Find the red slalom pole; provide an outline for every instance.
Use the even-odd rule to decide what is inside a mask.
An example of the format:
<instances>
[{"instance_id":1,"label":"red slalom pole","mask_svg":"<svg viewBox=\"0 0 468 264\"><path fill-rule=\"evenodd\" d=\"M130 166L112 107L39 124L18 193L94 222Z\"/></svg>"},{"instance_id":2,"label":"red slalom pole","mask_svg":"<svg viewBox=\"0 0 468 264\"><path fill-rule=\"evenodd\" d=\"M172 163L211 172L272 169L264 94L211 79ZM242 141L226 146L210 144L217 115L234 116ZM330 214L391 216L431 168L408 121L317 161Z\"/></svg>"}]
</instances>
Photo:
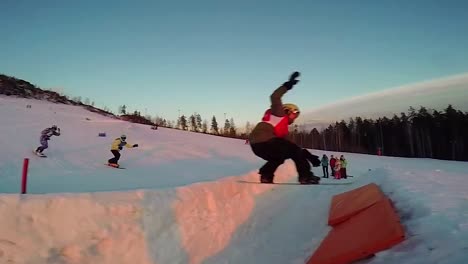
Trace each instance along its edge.
<instances>
[{"instance_id":1,"label":"red slalom pole","mask_svg":"<svg viewBox=\"0 0 468 264\"><path fill-rule=\"evenodd\" d=\"M29 159L27 158L25 158L23 164L22 182L21 189L21 193L24 194L26 193L27 189L27 177L28 169Z\"/></svg>"}]
</instances>

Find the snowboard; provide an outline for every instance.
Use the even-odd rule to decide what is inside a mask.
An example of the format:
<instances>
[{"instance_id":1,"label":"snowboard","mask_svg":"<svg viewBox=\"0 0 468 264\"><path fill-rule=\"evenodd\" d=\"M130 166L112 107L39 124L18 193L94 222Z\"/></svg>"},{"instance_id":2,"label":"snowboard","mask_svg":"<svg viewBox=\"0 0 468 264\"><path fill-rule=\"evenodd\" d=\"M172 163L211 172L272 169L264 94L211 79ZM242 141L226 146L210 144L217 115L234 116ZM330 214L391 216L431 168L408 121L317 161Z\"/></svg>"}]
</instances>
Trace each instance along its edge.
<instances>
[{"instance_id":1,"label":"snowboard","mask_svg":"<svg viewBox=\"0 0 468 264\"><path fill-rule=\"evenodd\" d=\"M47 156L43 154L39 154L35 152L37 151L33 150L32 149L33 154L39 157L46 158Z\"/></svg>"},{"instance_id":2,"label":"snowboard","mask_svg":"<svg viewBox=\"0 0 468 264\"><path fill-rule=\"evenodd\" d=\"M284 182L264 183L252 181L246 181L240 180L237 182L241 183L260 184L282 185L349 185L354 183L352 182L320 182L316 184L302 184L298 182Z\"/></svg>"},{"instance_id":3,"label":"snowboard","mask_svg":"<svg viewBox=\"0 0 468 264\"><path fill-rule=\"evenodd\" d=\"M120 167L116 167L108 164L105 164L106 166L117 169L127 169L123 167L118 166Z\"/></svg>"}]
</instances>

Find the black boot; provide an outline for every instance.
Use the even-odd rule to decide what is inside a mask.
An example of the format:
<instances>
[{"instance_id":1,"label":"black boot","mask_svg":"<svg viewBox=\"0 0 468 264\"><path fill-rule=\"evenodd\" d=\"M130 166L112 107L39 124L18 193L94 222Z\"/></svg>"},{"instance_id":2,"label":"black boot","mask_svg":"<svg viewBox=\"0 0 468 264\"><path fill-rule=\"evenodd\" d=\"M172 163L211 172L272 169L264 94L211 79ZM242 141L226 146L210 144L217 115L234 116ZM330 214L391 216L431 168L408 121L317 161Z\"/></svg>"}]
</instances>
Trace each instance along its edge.
<instances>
[{"instance_id":1,"label":"black boot","mask_svg":"<svg viewBox=\"0 0 468 264\"><path fill-rule=\"evenodd\" d=\"M271 175L261 175L260 178L260 182L263 183L273 183L273 177L275 176Z\"/></svg>"},{"instance_id":2,"label":"black boot","mask_svg":"<svg viewBox=\"0 0 468 264\"><path fill-rule=\"evenodd\" d=\"M301 184L318 184L321 178L314 175L312 171L310 171L304 174L299 175L299 179L298 179Z\"/></svg>"},{"instance_id":3,"label":"black boot","mask_svg":"<svg viewBox=\"0 0 468 264\"><path fill-rule=\"evenodd\" d=\"M319 181L314 180L310 178L306 178L302 179L299 179L299 183L302 184L319 184Z\"/></svg>"}]
</instances>

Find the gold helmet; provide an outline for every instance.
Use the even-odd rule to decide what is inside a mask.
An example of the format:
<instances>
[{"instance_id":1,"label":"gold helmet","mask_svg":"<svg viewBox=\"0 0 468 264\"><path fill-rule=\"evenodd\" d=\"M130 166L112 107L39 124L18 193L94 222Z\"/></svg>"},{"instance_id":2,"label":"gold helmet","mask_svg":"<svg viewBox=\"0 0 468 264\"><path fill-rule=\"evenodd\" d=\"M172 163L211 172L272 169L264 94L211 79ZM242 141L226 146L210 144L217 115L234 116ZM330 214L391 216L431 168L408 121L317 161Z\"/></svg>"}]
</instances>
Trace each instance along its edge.
<instances>
[{"instance_id":1,"label":"gold helmet","mask_svg":"<svg viewBox=\"0 0 468 264\"><path fill-rule=\"evenodd\" d=\"M284 110L286 114L295 113L300 114L300 110L299 109L295 104L287 103L288 104L283 104L283 110Z\"/></svg>"}]
</instances>

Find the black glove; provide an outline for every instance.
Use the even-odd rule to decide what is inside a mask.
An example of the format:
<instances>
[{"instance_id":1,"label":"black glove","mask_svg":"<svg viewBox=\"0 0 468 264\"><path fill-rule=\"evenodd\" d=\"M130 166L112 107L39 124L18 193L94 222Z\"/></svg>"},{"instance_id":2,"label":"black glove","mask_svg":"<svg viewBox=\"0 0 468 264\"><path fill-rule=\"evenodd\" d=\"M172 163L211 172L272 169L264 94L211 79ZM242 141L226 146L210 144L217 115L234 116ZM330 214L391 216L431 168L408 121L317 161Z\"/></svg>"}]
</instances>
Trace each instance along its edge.
<instances>
[{"instance_id":1,"label":"black glove","mask_svg":"<svg viewBox=\"0 0 468 264\"><path fill-rule=\"evenodd\" d=\"M311 162L314 167L317 167L321 165L321 162L319 158L318 157L314 157Z\"/></svg>"},{"instance_id":2,"label":"black glove","mask_svg":"<svg viewBox=\"0 0 468 264\"><path fill-rule=\"evenodd\" d=\"M138 144L134 144L133 147L138 147Z\"/></svg>"},{"instance_id":3,"label":"black glove","mask_svg":"<svg viewBox=\"0 0 468 264\"><path fill-rule=\"evenodd\" d=\"M117 148L120 150L122 150L122 147L120 146Z\"/></svg>"},{"instance_id":4,"label":"black glove","mask_svg":"<svg viewBox=\"0 0 468 264\"><path fill-rule=\"evenodd\" d=\"M294 85L295 85L300 81L295 79L300 76L300 73L296 71L297 72L292 73L288 81L283 84L283 86L285 86L288 90L292 89Z\"/></svg>"}]
</instances>

